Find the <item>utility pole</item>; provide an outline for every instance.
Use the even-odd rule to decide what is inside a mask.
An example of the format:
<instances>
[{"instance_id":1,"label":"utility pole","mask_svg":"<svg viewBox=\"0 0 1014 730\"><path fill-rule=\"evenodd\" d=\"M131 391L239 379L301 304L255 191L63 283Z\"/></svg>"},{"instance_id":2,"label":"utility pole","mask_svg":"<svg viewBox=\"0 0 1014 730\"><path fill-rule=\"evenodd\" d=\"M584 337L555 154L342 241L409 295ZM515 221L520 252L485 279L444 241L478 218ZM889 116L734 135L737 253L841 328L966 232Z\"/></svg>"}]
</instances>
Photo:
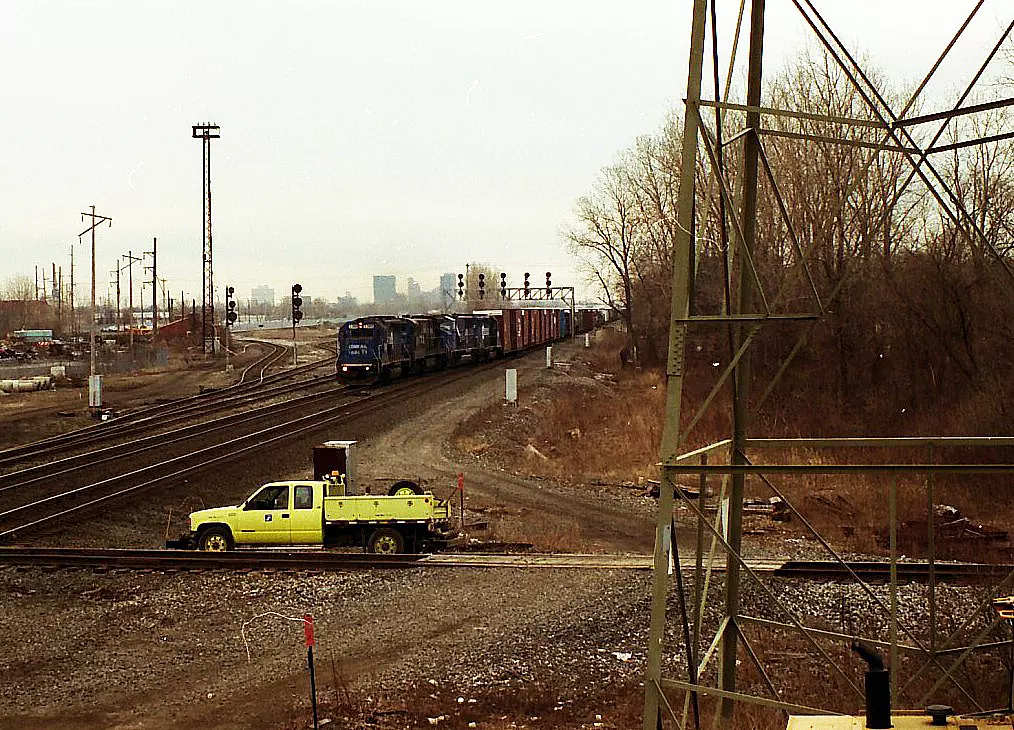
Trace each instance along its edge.
<instances>
[{"instance_id":1,"label":"utility pole","mask_svg":"<svg viewBox=\"0 0 1014 730\"><path fill-rule=\"evenodd\" d=\"M203 204L202 221L203 238L202 259L203 272L202 291L202 322L201 327L202 347L207 353L209 340L212 357L215 353L214 342L214 332L215 326L212 251L211 174L211 139L220 138L220 126L209 123L201 125L192 125L192 138L202 139L202 200Z\"/></svg>"},{"instance_id":2,"label":"utility pole","mask_svg":"<svg viewBox=\"0 0 1014 730\"><path fill-rule=\"evenodd\" d=\"M133 358L134 338L133 311L133 291L132 268L135 261L139 262L142 261L142 257L132 257L132 250L128 250L126 257L127 263L128 275L129 280L128 282L129 292L128 296L129 316L129 327L128 332L130 352Z\"/></svg>"},{"instance_id":3,"label":"utility pole","mask_svg":"<svg viewBox=\"0 0 1014 730\"><path fill-rule=\"evenodd\" d=\"M120 273L119 260L117 260L117 265L115 269L111 274L115 274L116 290L116 313L115 326L118 334L120 330L121 318L120 306L121 298Z\"/></svg>"},{"instance_id":4,"label":"utility pole","mask_svg":"<svg viewBox=\"0 0 1014 730\"><path fill-rule=\"evenodd\" d=\"M153 238L153 250L150 252L146 252L146 255L150 255L152 260L152 264L149 268L152 274L151 282L153 290L152 301L152 340L158 331L158 294L157 261L157 238Z\"/></svg>"},{"instance_id":5,"label":"utility pole","mask_svg":"<svg viewBox=\"0 0 1014 730\"><path fill-rule=\"evenodd\" d=\"M82 236L91 232L91 280L90 345L89 406L93 413L102 406L101 391L101 377L95 373L95 363L96 341L95 333L96 321L96 272L95 249L95 229L104 222L111 226L112 218L96 214L94 205L92 205L90 213L81 213L82 222L87 215L91 220L91 225L79 234L79 243Z\"/></svg>"},{"instance_id":6,"label":"utility pole","mask_svg":"<svg viewBox=\"0 0 1014 730\"><path fill-rule=\"evenodd\" d=\"M75 306L75 291L74 268L74 248L72 244L70 251L70 303L72 326L72 334L76 337L78 330Z\"/></svg>"}]
</instances>

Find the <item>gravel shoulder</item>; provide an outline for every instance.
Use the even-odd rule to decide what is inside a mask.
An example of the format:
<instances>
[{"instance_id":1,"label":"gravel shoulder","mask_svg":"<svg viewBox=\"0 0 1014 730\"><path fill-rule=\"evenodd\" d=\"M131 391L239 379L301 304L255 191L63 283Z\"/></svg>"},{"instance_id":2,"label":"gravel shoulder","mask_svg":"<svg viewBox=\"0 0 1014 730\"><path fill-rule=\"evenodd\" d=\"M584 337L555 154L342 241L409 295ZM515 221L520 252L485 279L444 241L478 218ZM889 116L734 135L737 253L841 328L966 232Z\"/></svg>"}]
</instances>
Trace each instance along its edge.
<instances>
[{"instance_id":1,"label":"gravel shoulder","mask_svg":"<svg viewBox=\"0 0 1014 730\"><path fill-rule=\"evenodd\" d=\"M644 571L414 567L408 570L336 573L278 572L161 572L0 569L5 621L0 622L0 672L6 692L0 712L0 730L28 728L83 729L188 728L304 728L310 724L309 688L300 617L313 614L317 626L316 675L321 717L338 727L402 728L629 727L640 724L652 576ZM359 474L365 481L414 476L439 495L453 491L458 473L465 475L468 521L487 521L504 537L525 537L574 552L649 552L655 503L635 490L612 484L581 484L542 478L514 456L526 443L524 418L504 411L502 366L472 374L394 412L380 412L232 467L173 486L128 509L112 510L70 530L45 536L50 544L152 547L162 543L168 513L239 500L264 480L306 475L311 445L327 438L359 439ZM772 588L779 601L815 626L882 638L887 626L883 611L855 586L779 580ZM840 710L860 709L845 678L829 676L818 655L783 631L755 644L766 668L783 684L809 686L814 702L833 701ZM546 369L540 353L509 363L518 368L523 397L540 398L578 376ZM768 592L746 582L743 595L744 610L763 619L789 620ZM955 629L976 603L975 589L942 588L947 618ZM671 617L665 657L667 675L685 674L681 624ZM906 585L901 594L905 621L924 624L925 589ZM711 579L705 635L717 625L723 581ZM504 444L476 453L459 447L461 433L481 433L482 440ZM766 533L757 545L773 552L799 537L786 533ZM763 693L760 676L744 668L741 687ZM861 667L844 653L841 662L861 685ZM679 602L671 596L668 615L679 616Z\"/></svg>"}]
</instances>

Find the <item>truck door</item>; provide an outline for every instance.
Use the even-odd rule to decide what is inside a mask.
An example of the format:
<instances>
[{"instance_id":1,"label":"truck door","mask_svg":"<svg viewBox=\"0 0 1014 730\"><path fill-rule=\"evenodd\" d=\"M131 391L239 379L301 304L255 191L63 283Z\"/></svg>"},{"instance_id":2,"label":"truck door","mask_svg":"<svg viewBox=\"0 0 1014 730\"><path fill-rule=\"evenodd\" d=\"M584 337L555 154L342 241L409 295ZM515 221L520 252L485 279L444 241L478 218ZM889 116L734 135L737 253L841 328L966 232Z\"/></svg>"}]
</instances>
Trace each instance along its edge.
<instances>
[{"instance_id":1,"label":"truck door","mask_svg":"<svg viewBox=\"0 0 1014 730\"><path fill-rule=\"evenodd\" d=\"M260 491L248 498L238 519L239 532L233 536L238 544L288 544L290 540L290 527L292 511L290 507L290 486L286 484L270 484L264 486Z\"/></svg>"},{"instance_id":2,"label":"truck door","mask_svg":"<svg viewBox=\"0 0 1014 730\"><path fill-rule=\"evenodd\" d=\"M315 490L314 485L296 484L292 489L293 508L290 519L291 543L296 544L319 544L323 542L322 510L322 498L323 490L319 487Z\"/></svg>"}]
</instances>

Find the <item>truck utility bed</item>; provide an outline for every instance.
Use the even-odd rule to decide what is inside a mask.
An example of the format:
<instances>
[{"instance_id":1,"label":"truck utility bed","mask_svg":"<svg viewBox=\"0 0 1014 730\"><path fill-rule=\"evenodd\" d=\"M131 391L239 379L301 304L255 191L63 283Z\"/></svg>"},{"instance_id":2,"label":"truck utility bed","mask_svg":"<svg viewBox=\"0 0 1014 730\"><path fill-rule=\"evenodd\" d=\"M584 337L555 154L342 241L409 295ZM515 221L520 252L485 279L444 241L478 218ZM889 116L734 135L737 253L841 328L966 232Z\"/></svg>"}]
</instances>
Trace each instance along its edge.
<instances>
[{"instance_id":1,"label":"truck utility bed","mask_svg":"<svg viewBox=\"0 0 1014 730\"><path fill-rule=\"evenodd\" d=\"M324 522L328 524L337 524L353 522L424 522L431 519L439 522L449 520L449 506L447 501L438 499L431 494L392 496L328 496L324 498Z\"/></svg>"}]
</instances>

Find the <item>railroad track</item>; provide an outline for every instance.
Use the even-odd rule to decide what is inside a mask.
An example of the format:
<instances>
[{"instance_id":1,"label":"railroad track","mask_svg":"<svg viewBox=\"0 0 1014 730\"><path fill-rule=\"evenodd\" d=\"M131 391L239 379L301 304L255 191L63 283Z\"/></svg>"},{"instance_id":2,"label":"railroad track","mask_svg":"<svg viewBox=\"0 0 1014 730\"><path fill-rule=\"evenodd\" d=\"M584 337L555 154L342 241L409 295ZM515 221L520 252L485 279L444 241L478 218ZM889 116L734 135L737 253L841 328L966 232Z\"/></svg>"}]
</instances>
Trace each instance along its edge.
<instances>
[{"instance_id":1,"label":"railroad track","mask_svg":"<svg viewBox=\"0 0 1014 730\"><path fill-rule=\"evenodd\" d=\"M475 374L476 368L466 370L437 378L413 379L377 390L362 388L337 389L296 402L284 402L240 417L232 416L207 424L178 429L175 438L149 437L135 444L123 444L26 469L0 478L0 540L8 540L36 528L72 522L78 517L112 500L121 500L156 486L169 487L182 481L193 472L239 459L251 452L264 449L370 413L379 407L401 403L429 387L445 386ZM345 401L336 403L335 393L341 393Z\"/></svg>"},{"instance_id":2,"label":"railroad track","mask_svg":"<svg viewBox=\"0 0 1014 730\"><path fill-rule=\"evenodd\" d=\"M357 569L456 568L627 570L647 571L652 569L652 555L604 555L524 553L454 553L381 555L313 549L301 550L263 550L243 549L224 553L188 551L140 549L58 548L11 546L0 548L0 566L42 566L55 569L86 568L109 570L224 570L239 571L262 570L302 570L328 572ZM785 578L852 580L852 573L865 580L888 581L891 563L879 561L854 561L843 564L832 561L773 561L751 560L746 562L754 572ZM937 579L956 581L995 577L1014 571L1014 564L936 563ZM897 564L899 580L907 582L926 580L929 574L928 563L905 562ZM695 566L688 561L681 566L688 572ZM723 566L714 569L723 573Z\"/></svg>"},{"instance_id":3,"label":"railroad track","mask_svg":"<svg viewBox=\"0 0 1014 730\"><path fill-rule=\"evenodd\" d=\"M272 349L243 371L236 383L227 387L132 410L113 419L45 439L0 451L0 467L12 467L31 461L45 460L54 454L66 455L67 451L130 436L139 432L156 428L169 429L175 423L192 418L195 414L215 412L258 400L266 400L296 390L324 383L334 383L333 377L325 376L310 382L291 383L270 388L264 387L331 364L331 358L324 358L302 366L266 376L267 369L275 365L288 350L284 347L272 344Z\"/></svg>"},{"instance_id":4,"label":"railroad track","mask_svg":"<svg viewBox=\"0 0 1014 730\"><path fill-rule=\"evenodd\" d=\"M336 394L354 397L358 391L334 385L333 380L328 379L330 387L327 391L309 394L257 407L257 403L263 400L274 400L283 394L292 392L294 388L274 389L252 396L242 397L242 401L205 409L196 414L191 412L152 418L158 423L151 423L146 419L128 424L114 433L96 433L92 439L77 441L74 445L80 447L95 444L97 448L69 455L70 447L51 447L35 455L51 457L46 461L0 475L0 494L13 489L21 489L31 484L66 476L75 471L139 455L152 450L164 451L197 436L205 436L217 430L241 428L245 424L261 421L268 415L281 417L288 411L300 409L324 402L331 404ZM237 414L235 406L255 406ZM111 445L101 445L111 441Z\"/></svg>"}]
</instances>

